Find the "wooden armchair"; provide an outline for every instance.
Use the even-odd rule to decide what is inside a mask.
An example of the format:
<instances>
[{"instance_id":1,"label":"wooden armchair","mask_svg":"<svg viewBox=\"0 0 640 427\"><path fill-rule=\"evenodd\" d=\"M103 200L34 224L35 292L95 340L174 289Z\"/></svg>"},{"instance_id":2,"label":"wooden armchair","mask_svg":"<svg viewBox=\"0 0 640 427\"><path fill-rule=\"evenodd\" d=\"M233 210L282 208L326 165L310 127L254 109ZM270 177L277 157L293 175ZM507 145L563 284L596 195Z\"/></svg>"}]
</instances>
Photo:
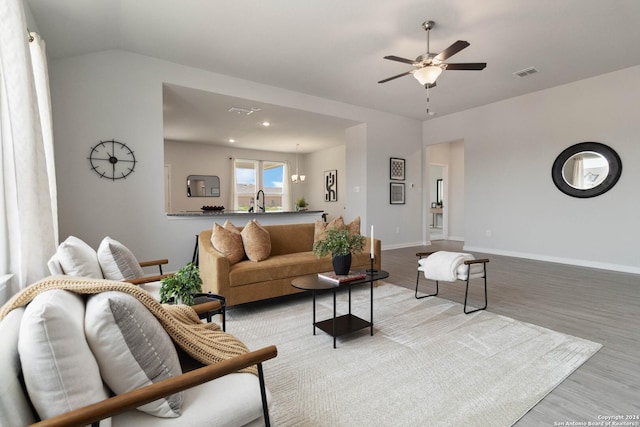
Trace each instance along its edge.
<instances>
[{"instance_id":1,"label":"wooden armchair","mask_svg":"<svg viewBox=\"0 0 640 427\"><path fill-rule=\"evenodd\" d=\"M163 381L75 410L31 425L35 427L65 427L90 425L99 427L99 421L111 417L119 415L162 397L185 390L238 371L246 367L254 365L258 366L263 412L264 425L270 427L270 423L262 363L277 356L277 348L272 345L220 363L203 367ZM215 419L215 412L210 415Z\"/></svg>"},{"instance_id":2,"label":"wooden armchair","mask_svg":"<svg viewBox=\"0 0 640 427\"><path fill-rule=\"evenodd\" d=\"M40 426L100 426L99 420L110 418L112 427L122 427L134 425L138 427L172 425L170 426L263 425L269 426L268 392L265 385L262 363L277 356L277 348L272 345L211 365L203 366L195 362L196 368L189 371L186 365L194 365L181 359L184 373L40 421L36 412L23 377L23 369L28 370L31 364L23 362L19 347L19 338L22 332L21 328L28 314L24 307L11 311L0 323L0 335L4 341L0 349L0 425L7 427L31 425ZM135 409L145 404L183 390L184 398L181 415L176 418L160 418ZM237 372L252 365L257 365L258 375ZM74 317L73 311L64 306L60 309ZM61 406L54 402L53 406Z\"/></svg>"}]
</instances>

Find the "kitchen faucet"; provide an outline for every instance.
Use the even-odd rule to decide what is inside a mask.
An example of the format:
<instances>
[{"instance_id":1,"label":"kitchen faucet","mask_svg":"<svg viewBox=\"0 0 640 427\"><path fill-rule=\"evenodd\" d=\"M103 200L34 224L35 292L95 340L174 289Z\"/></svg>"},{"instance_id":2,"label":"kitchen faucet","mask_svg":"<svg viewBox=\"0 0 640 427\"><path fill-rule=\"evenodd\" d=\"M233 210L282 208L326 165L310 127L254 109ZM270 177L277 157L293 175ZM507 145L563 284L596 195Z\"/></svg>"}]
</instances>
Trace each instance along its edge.
<instances>
[{"instance_id":1,"label":"kitchen faucet","mask_svg":"<svg viewBox=\"0 0 640 427\"><path fill-rule=\"evenodd\" d=\"M260 211L265 212L265 195L262 189L258 191L256 197L256 211L262 210ZM261 192L262 194L262 205L259 204L260 196Z\"/></svg>"}]
</instances>

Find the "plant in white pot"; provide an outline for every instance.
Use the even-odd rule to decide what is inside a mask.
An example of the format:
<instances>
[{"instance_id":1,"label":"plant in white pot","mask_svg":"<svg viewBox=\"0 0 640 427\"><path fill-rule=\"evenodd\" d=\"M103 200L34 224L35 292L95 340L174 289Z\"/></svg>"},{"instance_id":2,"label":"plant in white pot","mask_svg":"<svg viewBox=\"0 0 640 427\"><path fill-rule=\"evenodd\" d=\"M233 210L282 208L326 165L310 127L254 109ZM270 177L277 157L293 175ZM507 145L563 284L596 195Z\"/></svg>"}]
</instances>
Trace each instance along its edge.
<instances>
[{"instance_id":1,"label":"plant in white pot","mask_svg":"<svg viewBox=\"0 0 640 427\"><path fill-rule=\"evenodd\" d=\"M194 264L190 262L184 267L179 270L172 276L167 277L161 280L160 297L160 303L169 303L172 299L176 303L180 303L189 305L193 305L194 301L194 294L202 292L202 280L200 276L198 267Z\"/></svg>"},{"instance_id":2,"label":"plant in white pot","mask_svg":"<svg viewBox=\"0 0 640 427\"><path fill-rule=\"evenodd\" d=\"M324 239L315 242L312 250L319 258L331 254L335 273L339 275L344 275L348 274L351 264L352 253L357 253L362 251L365 243L365 237L359 234L350 234L346 227L333 227L326 230Z\"/></svg>"},{"instance_id":3,"label":"plant in white pot","mask_svg":"<svg viewBox=\"0 0 640 427\"><path fill-rule=\"evenodd\" d=\"M303 211L307 210L308 206L308 204L303 196L296 201L296 210L299 211Z\"/></svg>"}]
</instances>

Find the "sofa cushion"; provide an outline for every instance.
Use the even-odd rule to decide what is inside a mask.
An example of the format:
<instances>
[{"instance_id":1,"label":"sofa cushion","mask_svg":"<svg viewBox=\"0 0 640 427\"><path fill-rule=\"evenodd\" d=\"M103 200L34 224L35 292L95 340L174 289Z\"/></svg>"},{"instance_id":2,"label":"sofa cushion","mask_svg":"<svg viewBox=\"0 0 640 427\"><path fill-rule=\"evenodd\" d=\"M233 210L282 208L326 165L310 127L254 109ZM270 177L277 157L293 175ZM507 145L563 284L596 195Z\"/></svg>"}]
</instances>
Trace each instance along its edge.
<instances>
[{"instance_id":1,"label":"sofa cushion","mask_svg":"<svg viewBox=\"0 0 640 427\"><path fill-rule=\"evenodd\" d=\"M333 269L330 256L319 258L311 252L299 252L283 255L275 255L259 263L243 262L235 265L230 269L229 280L231 287L286 278L293 278L299 276L327 271Z\"/></svg>"},{"instance_id":2,"label":"sofa cushion","mask_svg":"<svg viewBox=\"0 0 640 427\"><path fill-rule=\"evenodd\" d=\"M248 373L233 373L191 388L184 391L183 414L177 419L160 419L148 416L138 411L129 411L113 417L113 427L149 427L176 426L207 427L260 425L264 426L259 381L258 376ZM271 403L271 395L267 389L267 400Z\"/></svg>"},{"instance_id":3,"label":"sofa cushion","mask_svg":"<svg viewBox=\"0 0 640 427\"><path fill-rule=\"evenodd\" d=\"M177 353L172 341L158 321L139 301L132 296L121 292L104 292L88 298L85 320L85 330L87 341L94 354L105 382L117 395L178 375L182 373ZM168 418L180 416L183 399L182 393L177 393L149 403L137 408L142 411L160 417Z\"/></svg>"},{"instance_id":4,"label":"sofa cushion","mask_svg":"<svg viewBox=\"0 0 640 427\"><path fill-rule=\"evenodd\" d=\"M211 237L211 241L215 249L226 257L231 265L236 263L245 258L245 251L241 234L228 220L223 228L218 223L214 223Z\"/></svg>"},{"instance_id":5,"label":"sofa cushion","mask_svg":"<svg viewBox=\"0 0 640 427\"><path fill-rule=\"evenodd\" d=\"M100 243L97 253L98 259L104 278L111 280L122 281L142 277L144 276L144 272L138 261L132 252L125 246L121 243L107 236Z\"/></svg>"},{"instance_id":6,"label":"sofa cushion","mask_svg":"<svg viewBox=\"0 0 640 427\"><path fill-rule=\"evenodd\" d=\"M26 368L23 372L26 386L32 403L41 418L49 418L104 399L108 397L103 385L98 365L85 338L84 327L85 304L81 296L65 290L50 290L36 296L31 303L27 305L20 327L18 346L21 364Z\"/></svg>"},{"instance_id":7,"label":"sofa cushion","mask_svg":"<svg viewBox=\"0 0 640 427\"><path fill-rule=\"evenodd\" d=\"M63 271L67 275L92 278L103 278L102 271L98 259L96 251L79 238L70 235L66 240L61 243L56 250L56 254Z\"/></svg>"},{"instance_id":8,"label":"sofa cushion","mask_svg":"<svg viewBox=\"0 0 640 427\"><path fill-rule=\"evenodd\" d=\"M254 219L250 221L243 229L241 233L243 243L245 252L249 260L256 262L263 261L269 257L271 250L270 233Z\"/></svg>"}]
</instances>

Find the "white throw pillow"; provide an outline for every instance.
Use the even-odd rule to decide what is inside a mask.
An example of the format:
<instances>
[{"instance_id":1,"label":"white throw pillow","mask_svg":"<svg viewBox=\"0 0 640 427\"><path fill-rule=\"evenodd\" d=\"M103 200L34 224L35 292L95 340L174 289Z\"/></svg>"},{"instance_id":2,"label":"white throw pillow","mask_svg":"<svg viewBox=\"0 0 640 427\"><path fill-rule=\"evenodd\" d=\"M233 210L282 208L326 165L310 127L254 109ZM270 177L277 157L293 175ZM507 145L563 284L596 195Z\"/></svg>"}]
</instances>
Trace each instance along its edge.
<instances>
[{"instance_id":1,"label":"white throw pillow","mask_svg":"<svg viewBox=\"0 0 640 427\"><path fill-rule=\"evenodd\" d=\"M120 281L142 277L144 276L144 271L131 251L121 243L107 236L102 241L97 252L98 261L105 279Z\"/></svg>"},{"instance_id":2,"label":"white throw pillow","mask_svg":"<svg viewBox=\"0 0 640 427\"><path fill-rule=\"evenodd\" d=\"M82 296L63 290L50 290L35 297L31 303L27 305L21 322L18 347L25 383L32 403L42 419L49 418L107 398L107 393L104 388L97 363L85 339L84 328L85 305Z\"/></svg>"},{"instance_id":3,"label":"white throw pillow","mask_svg":"<svg viewBox=\"0 0 640 427\"><path fill-rule=\"evenodd\" d=\"M104 381L117 395L175 376L182 374L177 352L171 339L155 317L136 299L130 295L119 292L105 292L88 297L85 320L85 331L87 340L98 362ZM180 415L183 401L183 393L177 393L137 408L142 411L160 417L176 417Z\"/></svg>"},{"instance_id":4,"label":"white throw pillow","mask_svg":"<svg viewBox=\"0 0 640 427\"><path fill-rule=\"evenodd\" d=\"M65 241L60 244L56 252L58 259L63 270L66 275L81 277L96 278L102 279L103 275L101 270L96 251L79 238L70 235Z\"/></svg>"}]
</instances>

